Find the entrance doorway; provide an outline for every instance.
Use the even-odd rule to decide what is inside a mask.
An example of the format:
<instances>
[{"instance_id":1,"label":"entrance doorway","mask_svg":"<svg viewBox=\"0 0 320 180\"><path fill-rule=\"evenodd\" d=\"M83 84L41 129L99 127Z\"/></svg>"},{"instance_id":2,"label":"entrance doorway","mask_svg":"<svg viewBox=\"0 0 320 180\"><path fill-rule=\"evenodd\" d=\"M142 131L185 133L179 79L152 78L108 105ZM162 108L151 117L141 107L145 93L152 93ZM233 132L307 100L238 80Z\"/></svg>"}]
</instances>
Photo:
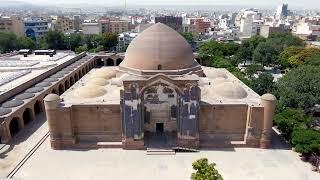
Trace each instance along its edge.
<instances>
[{"instance_id":1,"label":"entrance doorway","mask_svg":"<svg viewBox=\"0 0 320 180\"><path fill-rule=\"evenodd\" d=\"M163 133L164 131L164 123L156 123L156 132L159 133Z\"/></svg>"}]
</instances>

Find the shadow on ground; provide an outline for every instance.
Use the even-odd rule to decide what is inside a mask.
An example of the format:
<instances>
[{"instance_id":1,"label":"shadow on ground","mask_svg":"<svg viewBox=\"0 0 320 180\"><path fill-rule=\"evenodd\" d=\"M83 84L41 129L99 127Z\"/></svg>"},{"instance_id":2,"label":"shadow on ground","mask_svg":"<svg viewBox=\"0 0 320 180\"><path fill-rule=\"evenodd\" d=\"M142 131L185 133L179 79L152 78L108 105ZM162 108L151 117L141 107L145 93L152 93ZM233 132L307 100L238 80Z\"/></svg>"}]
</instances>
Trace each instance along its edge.
<instances>
[{"instance_id":1,"label":"shadow on ground","mask_svg":"<svg viewBox=\"0 0 320 180\"><path fill-rule=\"evenodd\" d=\"M44 113L41 113L34 117L36 118L28 124L15 135L8 143L4 144L0 150L0 159L2 159L6 158L8 153L12 150L13 150L16 145L18 145L26 140L35 132L41 127L46 120L45 115Z\"/></svg>"}]
</instances>

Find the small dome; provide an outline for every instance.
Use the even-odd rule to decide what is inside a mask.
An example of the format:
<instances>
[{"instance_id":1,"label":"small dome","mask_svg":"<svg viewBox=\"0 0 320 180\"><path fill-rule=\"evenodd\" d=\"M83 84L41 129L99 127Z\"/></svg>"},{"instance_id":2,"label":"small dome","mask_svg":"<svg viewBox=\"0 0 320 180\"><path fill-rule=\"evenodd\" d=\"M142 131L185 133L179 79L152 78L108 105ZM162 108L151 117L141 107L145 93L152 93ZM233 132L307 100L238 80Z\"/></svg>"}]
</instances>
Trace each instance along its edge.
<instances>
[{"instance_id":1,"label":"small dome","mask_svg":"<svg viewBox=\"0 0 320 180\"><path fill-rule=\"evenodd\" d=\"M120 67L144 70L171 70L184 69L193 67L196 62L194 59L193 51L187 41L177 32L166 25L158 23L148 28L141 33L135 38L133 40L128 47L126 52L124 61L120 65Z\"/></svg>"},{"instance_id":2,"label":"small dome","mask_svg":"<svg viewBox=\"0 0 320 180\"><path fill-rule=\"evenodd\" d=\"M247 97L247 93L242 87L237 84L230 82L223 82L225 83L218 84L218 85L214 87L214 92L223 97L233 99L240 99L245 98Z\"/></svg>"},{"instance_id":3,"label":"small dome","mask_svg":"<svg viewBox=\"0 0 320 180\"><path fill-rule=\"evenodd\" d=\"M108 92L103 88L103 87L95 85L89 84L91 85L86 85L77 89L74 93L76 97L77 96L83 98L92 98L102 96Z\"/></svg>"},{"instance_id":4,"label":"small dome","mask_svg":"<svg viewBox=\"0 0 320 180\"><path fill-rule=\"evenodd\" d=\"M37 84L36 83L35 87L48 87L52 85L52 83L48 82L42 82Z\"/></svg>"},{"instance_id":5,"label":"small dome","mask_svg":"<svg viewBox=\"0 0 320 180\"><path fill-rule=\"evenodd\" d=\"M219 78L214 78L213 81L212 79L213 85L217 85L225 82L229 82L228 81L227 79L222 77L217 77Z\"/></svg>"},{"instance_id":6,"label":"small dome","mask_svg":"<svg viewBox=\"0 0 320 180\"><path fill-rule=\"evenodd\" d=\"M55 82L59 80L60 79L50 77L50 78L45 79L44 82Z\"/></svg>"},{"instance_id":7,"label":"small dome","mask_svg":"<svg viewBox=\"0 0 320 180\"><path fill-rule=\"evenodd\" d=\"M25 103L21 100L10 100L12 101L8 101L2 104L3 109L4 108L8 108L17 107Z\"/></svg>"},{"instance_id":8,"label":"small dome","mask_svg":"<svg viewBox=\"0 0 320 180\"><path fill-rule=\"evenodd\" d=\"M21 100L29 99L35 96L35 94L31 93L23 93L21 94L20 94L14 97L16 98L14 99Z\"/></svg>"},{"instance_id":9,"label":"small dome","mask_svg":"<svg viewBox=\"0 0 320 180\"><path fill-rule=\"evenodd\" d=\"M107 80L103 78L97 77L98 78L94 78L87 82L87 84L97 85L100 86L104 86L108 84L108 81Z\"/></svg>"},{"instance_id":10,"label":"small dome","mask_svg":"<svg viewBox=\"0 0 320 180\"><path fill-rule=\"evenodd\" d=\"M24 92L31 93L37 93L42 91L45 89L42 87L33 87L28 89Z\"/></svg>"},{"instance_id":11,"label":"small dome","mask_svg":"<svg viewBox=\"0 0 320 180\"><path fill-rule=\"evenodd\" d=\"M51 78L61 78L65 76L66 75L58 73L53 75L52 74Z\"/></svg>"},{"instance_id":12,"label":"small dome","mask_svg":"<svg viewBox=\"0 0 320 180\"><path fill-rule=\"evenodd\" d=\"M10 113L11 111L12 113L12 110L7 108L1 108L0 106L0 116L2 116Z\"/></svg>"},{"instance_id":13,"label":"small dome","mask_svg":"<svg viewBox=\"0 0 320 180\"><path fill-rule=\"evenodd\" d=\"M116 76L116 71L114 69L106 68L103 68L99 69L94 72L93 72L91 77L95 78L99 78L110 79Z\"/></svg>"},{"instance_id":14,"label":"small dome","mask_svg":"<svg viewBox=\"0 0 320 180\"><path fill-rule=\"evenodd\" d=\"M47 95L44 99L44 101L49 101L47 102L54 101L59 101L60 99L60 97L56 94L51 94Z\"/></svg>"},{"instance_id":15,"label":"small dome","mask_svg":"<svg viewBox=\"0 0 320 180\"><path fill-rule=\"evenodd\" d=\"M226 73L218 69L213 69L209 71L206 71L205 73L206 77L211 78L209 79L222 78L226 79L227 77L227 75L225 74Z\"/></svg>"}]
</instances>

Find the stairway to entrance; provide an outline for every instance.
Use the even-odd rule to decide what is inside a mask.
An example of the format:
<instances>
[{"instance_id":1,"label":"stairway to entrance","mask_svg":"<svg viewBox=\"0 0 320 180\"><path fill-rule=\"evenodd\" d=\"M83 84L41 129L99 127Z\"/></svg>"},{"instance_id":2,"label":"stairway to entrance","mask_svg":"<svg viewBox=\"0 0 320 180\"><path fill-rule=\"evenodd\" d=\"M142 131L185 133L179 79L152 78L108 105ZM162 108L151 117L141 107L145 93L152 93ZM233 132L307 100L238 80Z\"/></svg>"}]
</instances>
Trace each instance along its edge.
<instances>
[{"instance_id":1,"label":"stairway to entrance","mask_svg":"<svg viewBox=\"0 0 320 180\"><path fill-rule=\"evenodd\" d=\"M176 146L176 133L174 132L146 132L145 135L145 145L147 149L147 155L173 155L175 154L175 150L172 148Z\"/></svg>"}]
</instances>

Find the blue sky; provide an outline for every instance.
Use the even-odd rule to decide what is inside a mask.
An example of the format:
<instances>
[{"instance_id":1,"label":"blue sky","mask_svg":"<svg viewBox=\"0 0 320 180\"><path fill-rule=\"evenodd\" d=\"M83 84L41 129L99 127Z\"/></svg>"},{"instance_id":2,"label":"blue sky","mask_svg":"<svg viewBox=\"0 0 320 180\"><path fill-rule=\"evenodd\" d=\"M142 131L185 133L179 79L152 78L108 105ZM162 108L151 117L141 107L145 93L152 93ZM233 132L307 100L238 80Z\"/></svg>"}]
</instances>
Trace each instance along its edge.
<instances>
[{"instance_id":1,"label":"blue sky","mask_svg":"<svg viewBox=\"0 0 320 180\"><path fill-rule=\"evenodd\" d=\"M193 4L200 5L241 5L264 6L264 5L271 6L276 6L279 4L284 3L288 3L290 7L291 6L304 8L302 7L312 7L319 6L320 4L320 0L285 0L287 1L279 0L269 0L265 1L259 0L127 0L127 4L130 5L144 4L147 5L166 5L171 4L180 5L195 5ZM81 3L93 4L116 5L123 5L124 1L125 0L53 0L55 1L49 0L19 0L22 1L30 2L34 3L51 4L59 3L57 4L64 3Z\"/></svg>"}]
</instances>

